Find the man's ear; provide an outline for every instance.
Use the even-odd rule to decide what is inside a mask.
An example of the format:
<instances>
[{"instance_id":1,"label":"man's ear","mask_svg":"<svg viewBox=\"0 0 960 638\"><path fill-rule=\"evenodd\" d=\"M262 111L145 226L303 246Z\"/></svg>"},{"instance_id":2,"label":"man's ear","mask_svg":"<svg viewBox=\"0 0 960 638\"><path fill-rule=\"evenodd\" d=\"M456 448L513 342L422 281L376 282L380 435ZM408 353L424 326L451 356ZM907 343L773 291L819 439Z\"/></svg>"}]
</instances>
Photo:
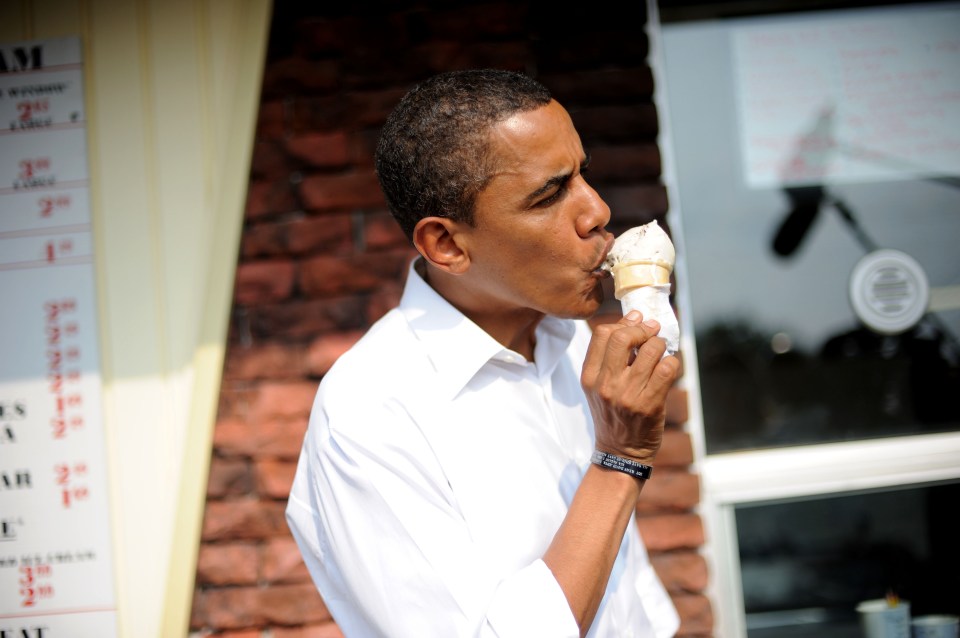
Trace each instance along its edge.
<instances>
[{"instance_id":1,"label":"man's ear","mask_svg":"<svg viewBox=\"0 0 960 638\"><path fill-rule=\"evenodd\" d=\"M461 230L462 225L448 218L438 217L425 217L418 222L413 233L413 241L420 254L432 265L451 274L460 274L465 271L469 265L469 257Z\"/></svg>"}]
</instances>

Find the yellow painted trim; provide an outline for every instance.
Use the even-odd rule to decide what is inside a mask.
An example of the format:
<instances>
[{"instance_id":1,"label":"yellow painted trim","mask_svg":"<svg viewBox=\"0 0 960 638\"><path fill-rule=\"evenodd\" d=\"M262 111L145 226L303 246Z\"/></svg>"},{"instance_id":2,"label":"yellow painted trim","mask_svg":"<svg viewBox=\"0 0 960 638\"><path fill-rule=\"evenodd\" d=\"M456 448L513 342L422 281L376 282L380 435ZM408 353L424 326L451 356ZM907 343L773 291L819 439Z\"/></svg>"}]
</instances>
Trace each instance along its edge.
<instances>
[{"instance_id":1,"label":"yellow painted trim","mask_svg":"<svg viewBox=\"0 0 960 638\"><path fill-rule=\"evenodd\" d=\"M150 260L153 277L152 285L155 307L156 332L155 336L159 361L159 372L165 376L170 373L167 315L165 309L167 287L163 265L164 257L161 242L161 222L163 211L160 200L157 167L158 163L157 128L157 118L155 108L154 73L152 55L153 30L150 23L150 0L137 0L135 6L139 47L138 54L142 118L144 122L142 154L146 184L145 202L147 209L147 224L150 230Z\"/></svg>"},{"instance_id":2,"label":"yellow painted trim","mask_svg":"<svg viewBox=\"0 0 960 638\"><path fill-rule=\"evenodd\" d=\"M214 181L213 204L217 231L211 239L211 258L198 348L193 359L194 379L188 426L183 444L183 455L165 598L159 636L184 636L188 633L212 444L236 265L260 93L260 86L267 43L272 4L271 0L245 0L229 5L232 13L243 18L237 23L238 32L231 41L237 50L235 66L241 70L234 85L228 86L218 103L231 106L231 112L225 115L236 133L223 140L223 154L216 157L220 168Z\"/></svg>"}]
</instances>

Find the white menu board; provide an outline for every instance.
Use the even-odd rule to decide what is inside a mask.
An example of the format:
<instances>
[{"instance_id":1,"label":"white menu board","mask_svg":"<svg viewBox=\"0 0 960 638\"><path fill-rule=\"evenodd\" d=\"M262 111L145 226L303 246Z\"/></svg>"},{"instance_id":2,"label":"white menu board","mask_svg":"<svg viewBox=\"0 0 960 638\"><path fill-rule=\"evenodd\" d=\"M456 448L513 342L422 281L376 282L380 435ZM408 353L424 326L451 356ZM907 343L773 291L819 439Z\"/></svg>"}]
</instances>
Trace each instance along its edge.
<instances>
[{"instance_id":1,"label":"white menu board","mask_svg":"<svg viewBox=\"0 0 960 638\"><path fill-rule=\"evenodd\" d=\"M13 636L111 637L117 634L102 407L97 313L80 38L0 44L0 348L0 633Z\"/></svg>"}]
</instances>

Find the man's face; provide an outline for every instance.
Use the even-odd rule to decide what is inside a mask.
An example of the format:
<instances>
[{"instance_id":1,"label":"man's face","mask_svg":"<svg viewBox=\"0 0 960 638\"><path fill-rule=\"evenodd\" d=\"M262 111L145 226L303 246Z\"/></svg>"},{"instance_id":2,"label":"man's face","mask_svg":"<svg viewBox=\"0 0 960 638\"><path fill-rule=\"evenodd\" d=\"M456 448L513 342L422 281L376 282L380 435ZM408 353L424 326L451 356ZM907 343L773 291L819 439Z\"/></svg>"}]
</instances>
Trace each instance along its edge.
<instances>
[{"instance_id":1,"label":"man's face","mask_svg":"<svg viewBox=\"0 0 960 638\"><path fill-rule=\"evenodd\" d=\"M491 142L498 168L493 178L476 199L475 226L465 230L471 265L466 275L477 292L481 292L490 310L511 312L528 309L563 317L585 318L594 314L604 299L600 281L606 274L598 269L614 238L603 229L610 219L610 208L587 183L582 173L587 159L578 135L566 110L553 100L545 107L516 115L494 127Z\"/></svg>"}]
</instances>

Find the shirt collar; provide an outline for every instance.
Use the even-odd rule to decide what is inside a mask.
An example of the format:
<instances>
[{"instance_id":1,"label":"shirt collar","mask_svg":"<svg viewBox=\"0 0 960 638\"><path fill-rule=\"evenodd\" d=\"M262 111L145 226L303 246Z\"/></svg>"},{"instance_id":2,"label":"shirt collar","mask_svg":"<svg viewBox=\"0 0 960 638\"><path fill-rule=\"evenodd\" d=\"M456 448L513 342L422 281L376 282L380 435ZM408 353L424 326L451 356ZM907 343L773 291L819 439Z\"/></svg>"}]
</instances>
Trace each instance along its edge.
<instances>
[{"instance_id":1,"label":"shirt collar","mask_svg":"<svg viewBox=\"0 0 960 638\"><path fill-rule=\"evenodd\" d=\"M503 346L431 288L415 269L415 260L410 264L406 283L399 307L415 335L424 347L426 353L437 373L440 385L439 390L451 398L461 391L482 367L494 359L506 364L525 365L528 361L521 355ZM538 373L542 377L551 373L573 337L575 330L573 322L547 316L540 323L536 331L537 343L535 351Z\"/></svg>"}]
</instances>

